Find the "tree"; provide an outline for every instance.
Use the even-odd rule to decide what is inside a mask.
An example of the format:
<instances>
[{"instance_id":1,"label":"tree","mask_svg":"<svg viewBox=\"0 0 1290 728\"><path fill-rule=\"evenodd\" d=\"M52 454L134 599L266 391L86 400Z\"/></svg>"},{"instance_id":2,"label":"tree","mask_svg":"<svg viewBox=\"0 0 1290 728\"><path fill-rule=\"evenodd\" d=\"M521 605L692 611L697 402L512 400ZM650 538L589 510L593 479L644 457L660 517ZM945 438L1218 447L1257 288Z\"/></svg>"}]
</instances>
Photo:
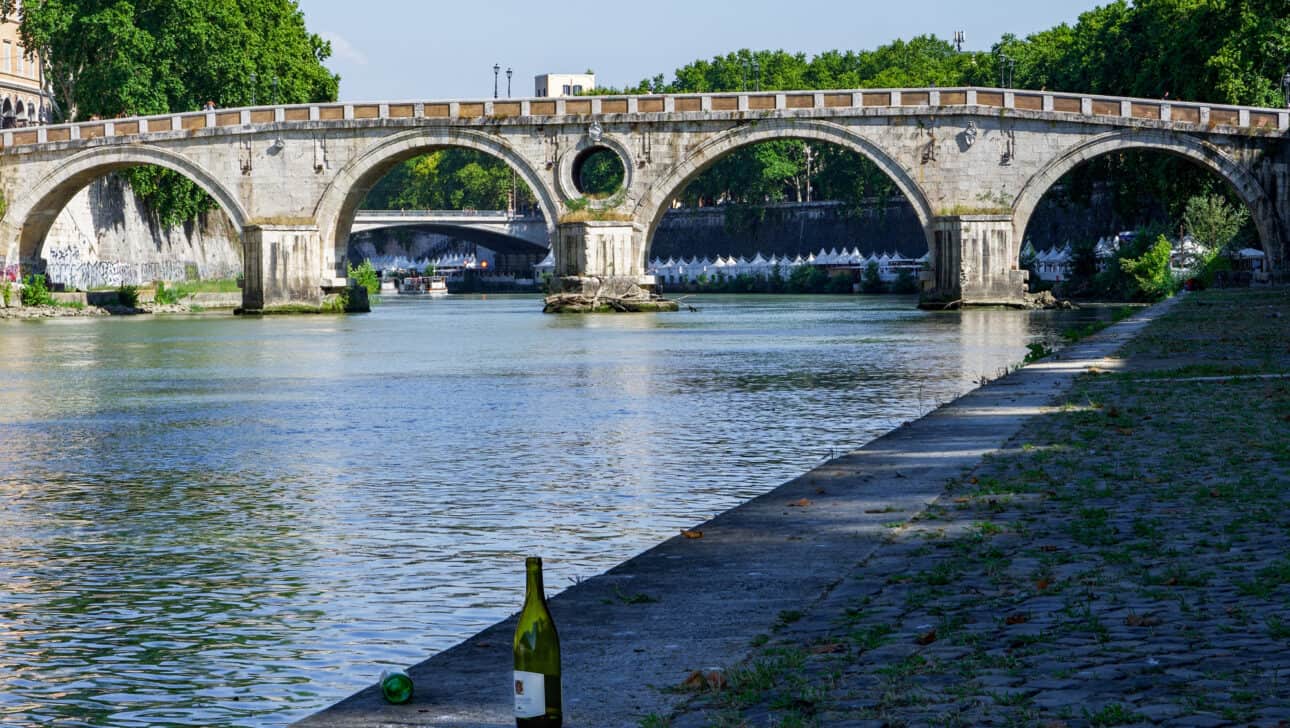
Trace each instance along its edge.
<instances>
[{"instance_id":1,"label":"tree","mask_svg":"<svg viewBox=\"0 0 1290 728\"><path fill-rule=\"evenodd\" d=\"M365 288L371 297L380 294L381 284L380 278L369 258L365 260L357 268L351 264L347 266L348 278L356 284Z\"/></svg>"},{"instance_id":2,"label":"tree","mask_svg":"<svg viewBox=\"0 0 1290 728\"><path fill-rule=\"evenodd\" d=\"M38 51L56 98L67 120L193 111L209 100L225 106L272 102L275 85L279 103L309 103L335 100L340 79L322 65L331 52L329 43L308 32L296 0L46 0L28 3L22 8L19 31L25 46ZM2 0L6 16L15 12L15 0Z\"/></svg>"},{"instance_id":3,"label":"tree","mask_svg":"<svg viewBox=\"0 0 1290 728\"><path fill-rule=\"evenodd\" d=\"M867 265L862 276L861 285L861 292L867 294L876 294L885 292L886 286L881 277L878 263L874 261L870 261Z\"/></svg>"},{"instance_id":4,"label":"tree","mask_svg":"<svg viewBox=\"0 0 1290 728\"><path fill-rule=\"evenodd\" d=\"M606 149L593 151L583 162L579 170L579 184L586 195L593 197L609 197L616 193L622 186L626 174L621 161L615 153Z\"/></svg>"},{"instance_id":5,"label":"tree","mask_svg":"<svg viewBox=\"0 0 1290 728\"><path fill-rule=\"evenodd\" d=\"M1131 293L1132 297L1150 300L1158 300L1174 293L1178 288L1170 267L1172 249L1167 239L1162 235L1156 239L1155 243L1138 258L1122 258L1118 260L1119 269L1132 281L1134 289Z\"/></svg>"},{"instance_id":6,"label":"tree","mask_svg":"<svg viewBox=\"0 0 1290 728\"><path fill-rule=\"evenodd\" d=\"M911 294L919 292L919 282L912 271L907 268L902 268L899 273L897 278L892 287L893 292L899 294Z\"/></svg>"},{"instance_id":7,"label":"tree","mask_svg":"<svg viewBox=\"0 0 1290 728\"><path fill-rule=\"evenodd\" d=\"M30 0L22 4L19 33L25 46L39 54L61 118L71 121L198 110L208 100L228 107L258 102L310 103L336 100L339 78L322 65L331 52L328 42L308 32L296 0ZM197 186L173 172L150 168L133 170L127 175L134 189L168 226L186 221L216 205ZM0 0L0 9L8 18L17 12L17 0Z\"/></svg>"},{"instance_id":8,"label":"tree","mask_svg":"<svg viewBox=\"0 0 1290 728\"><path fill-rule=\"evenodd\" d=\"M1183 217L1183 224L1188 233L1198 242L1208 247L1215 252L1223 251L1233 243L1249 220L1249 211L1243 206L1233 206L1221 195L1197 195L1188 199Z\"/></svg>"},{"instance_id":9,"label":"tree","mask_svg":"<svg viewBox=\"0 0 1290 728\"><path fill-rule=\"evenodd\" d=\"M416 157L397 166L374 186L363 203L364 209L404 209L427 210L464 209L507 209L510 196L514 193L517 205L523 207L534 202L529 187L517 178L504 161L485 153L465 148L449 148Z\"/></svg>"}]
</instances>

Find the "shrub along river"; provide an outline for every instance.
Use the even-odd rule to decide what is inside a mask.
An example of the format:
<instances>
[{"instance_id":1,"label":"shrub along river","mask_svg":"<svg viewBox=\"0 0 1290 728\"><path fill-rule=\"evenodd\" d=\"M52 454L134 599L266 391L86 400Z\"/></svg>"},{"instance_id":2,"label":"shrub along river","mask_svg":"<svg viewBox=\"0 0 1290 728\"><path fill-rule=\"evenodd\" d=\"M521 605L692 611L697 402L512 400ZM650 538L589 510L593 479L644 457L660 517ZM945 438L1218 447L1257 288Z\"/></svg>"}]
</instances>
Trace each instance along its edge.
<instances>
[{"instance_id":1,"label":"shrub along river","mask_svg":"<svg viewBox=\"0 0 1290 728\"><path fill-rule=\"evenodd\" d=\"M1109 311L924 313L909 298L712 296L689 299L700 311L660 315L548 316L532 296L387 301L366 316L240 319L220 315L0 322L0 723L84 725L278 725L309 714L375 681L383 666L414 664L515 611L522 600L524 555L543 555L552 592L601 571L935 407L1023 359L1027 343L1102 316Z\"/></svg>"}]
</instances>

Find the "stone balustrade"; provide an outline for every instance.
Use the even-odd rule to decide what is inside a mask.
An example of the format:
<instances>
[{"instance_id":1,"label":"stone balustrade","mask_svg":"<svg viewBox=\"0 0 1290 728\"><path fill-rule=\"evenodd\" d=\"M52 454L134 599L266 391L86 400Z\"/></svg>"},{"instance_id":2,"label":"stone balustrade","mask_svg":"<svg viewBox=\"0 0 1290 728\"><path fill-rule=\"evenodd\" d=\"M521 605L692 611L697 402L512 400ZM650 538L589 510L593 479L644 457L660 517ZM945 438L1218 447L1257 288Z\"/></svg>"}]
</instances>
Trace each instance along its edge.
<instances>
[{"instance_id":1,"label":"stone balustrade","mask_svg":"<svg viewBox=\"0 0 1290 728\"><path fill-rule=\"evenodd\" d=\"M30 145L177 132L243 128L279 124L407 120L518 123L530 124L542 119L578 121L589 117L699 114L706 119L723 113L738 117L793 114L812 115L840 110L852 116L858 110L879 115L926 114L930 108L950 113L986 109L1057 115L1063 118L1084 118L1104 124L1119 121L1145 122L1151 125L1242 134L1284 133L1290 130L1290 110L1013 89L965 88L828 90L586 97L311 104L229 109L87 122L10 130L0 133L0 145L6 150Z\"/></svg>"}]
</instances>

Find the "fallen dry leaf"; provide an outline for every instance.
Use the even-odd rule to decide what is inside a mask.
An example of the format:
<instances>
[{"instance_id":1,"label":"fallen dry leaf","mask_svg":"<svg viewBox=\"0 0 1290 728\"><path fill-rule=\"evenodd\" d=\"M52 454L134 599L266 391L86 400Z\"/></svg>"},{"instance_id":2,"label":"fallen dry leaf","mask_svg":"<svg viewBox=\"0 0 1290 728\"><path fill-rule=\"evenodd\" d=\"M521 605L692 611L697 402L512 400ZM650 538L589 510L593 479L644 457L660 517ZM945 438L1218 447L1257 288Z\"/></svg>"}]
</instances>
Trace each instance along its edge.
<instances>
[{"instance_id":1,"label":"fallen dry leaf","mask_svg":"<svg viewBox=\"0 0 1290 728\"><path fill-rule=\"evenodd\" d=\"M916 638L915 642L920 645L929 645L937 640L937 634L935 629L932 629Z\"/></svg>"},{"instance_id":2,"label":"fallen dry leaf","mask_svg":"<svg viewBox=\"0 0 1290 728\"><path fill-rule=\"evenodd\" d=\"M824 643L812 647L810 651L814 654L832 654L845 653L848 647L842 643Z\"/></svg>"},{"instance_id":3,"label":"fallen dry leaf","mask_svg":"<svg viewBox=\"0 0 1290 728\"><path fill-rule=\"evenodd\" d=\"M1060 549L1055 545L1047 544L1040 547L1040 551L1050 553L1058 551Z\"/></svg>"},{"instance_id":4,"label":"fallen dry leaf","mask_svg":"<svg viewBox=\"0 0 1290 728\"><path fill-rule=\"evenodd\" d=\"M682 688L697 691L708 689L715 691L723 689L727 686L727 680L722 670L695 670L682 682Z\"/></svg>"},{"instance_id":5,"label":"fallen dry leaf","mask_svg":"<svg viewBox=\"0 0 1290 728\"><path fill-rule=\"evenodd\" d=\"M797 501L792 502L788 504L788 507L798 507L803 508L812 505L812 501L806 498L802 498Z\"/></svg>"},{"instance_id":6,"label":"fallen dry leaf","mask_svg":"<svg viewBox=\"0 0 1290 728\"><path fill-rule=\"evenodd\" d=\"M1036 584L1037 589L1041 591L1045 590L1049 587L1051 583L1049 579L1045 578L1037 581Z\"/></svg>"},{"instance_id":7,"label":"fallen dry leaf","mask_svg":"<svg viewBox=\"0 0 1290 728\"><path fill-rule=\"evenodd\" d=\"M689 529L681 530L681 534L687 539L702 539L704 535L702 531Z\"/></svg>"},{"instance_id":8,"label":"fallen dry leaf","mask_svg":"<svg viewBox=\"0 0 1290 728\"><path fill-rule=\"evenodd\" d=\"M1119 427L1115 429L1119 434L1124 435L1131 435L1135 432L1133 428L1125 427Z\"/></svg>"},{"instance_id":9,"label":"fallen dry leaf","mask_svg":"<svg viewBox=\"0 0 1290 728\"><path fill-rule=\"evenodd\" d=\"M1022 613L1009 614L1005 619L1005 624L1010 625L1023 624L1029 621L1029 615Z\"/></svg>"}]
</instances>

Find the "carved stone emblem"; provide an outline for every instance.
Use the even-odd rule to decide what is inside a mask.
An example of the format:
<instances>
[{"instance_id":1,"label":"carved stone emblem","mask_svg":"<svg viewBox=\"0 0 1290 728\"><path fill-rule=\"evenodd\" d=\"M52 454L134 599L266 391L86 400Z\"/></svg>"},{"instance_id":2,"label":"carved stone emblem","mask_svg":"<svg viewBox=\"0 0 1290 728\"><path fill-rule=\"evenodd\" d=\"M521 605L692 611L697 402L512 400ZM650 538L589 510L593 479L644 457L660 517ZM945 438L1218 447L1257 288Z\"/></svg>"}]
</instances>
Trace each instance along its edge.
<instances>
[{"instance_id":1,"label":"carved stone emblem","mask_svg":"<svg viewBox=\"0 0 1290 728\"><path fill-rule=\"evenodd\" d=\"M978 134L978 128L975 120L969 120L967 127L963 133L964 143L967 148L971 148L975 142Z\"/></svg>"},{"instance_id":2,"label":"carved stone emblem","mask_svg":"<svg viewBox=\"0 0 1290 728\"><path fill-rule=\"evenodd\" d=\"M587 132L590 139L593 143L600 143L603 136L603 129L598 121L593 121L589 127Z\"/></svg>"}]
</instances>

